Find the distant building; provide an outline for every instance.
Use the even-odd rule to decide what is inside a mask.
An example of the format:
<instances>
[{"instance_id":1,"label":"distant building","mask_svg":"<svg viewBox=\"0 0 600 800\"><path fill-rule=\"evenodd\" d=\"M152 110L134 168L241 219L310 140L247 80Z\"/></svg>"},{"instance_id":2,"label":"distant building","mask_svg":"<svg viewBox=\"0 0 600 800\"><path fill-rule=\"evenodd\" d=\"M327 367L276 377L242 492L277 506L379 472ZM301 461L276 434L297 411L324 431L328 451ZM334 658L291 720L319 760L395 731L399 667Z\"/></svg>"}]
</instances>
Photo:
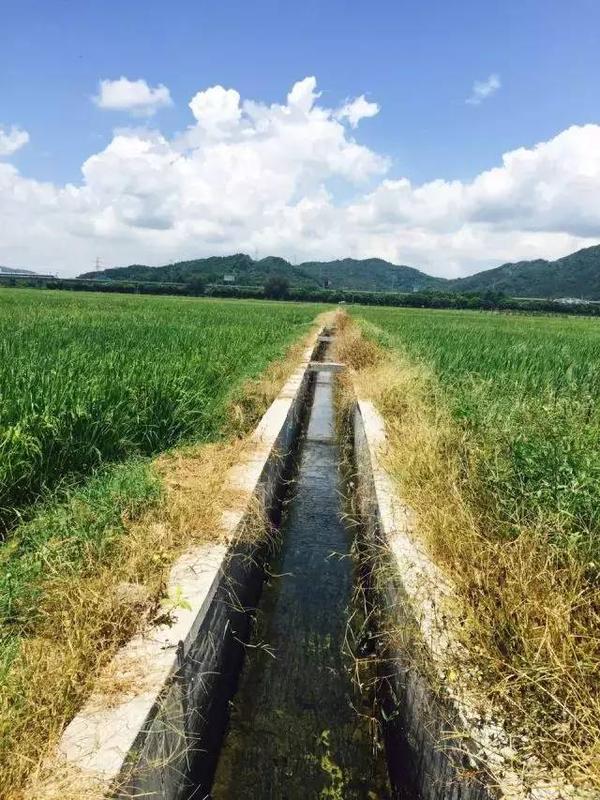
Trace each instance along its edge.
<instances>
[{"instance_id":1,"label":"distant building","mask_svg":"<svg viewBox=\"0 0 600 800\"><path fill-rule=\"evenodd\" d=\"M236 278L234 274L225 274L223 277L223 282L226 283L235 283Z\"/></svg>"},{"instance_id":2,"label":"distant building","mask_svg":"<svg viewBox=\"0 0 600 800\"><path fill-rule=\"evenodd\" d=\"M587 299L568 297L563 298L557 298L556 302L567 305L577 304L581 304L586 305L591 303Z\"/></svg>"},{"instance_id":3,"label":"distant building","mask_svg":"<svg viewBox=\"0 0 600 800\"><path fill-rule=\"evenodd\" d=\"M34 275L34 273L23 270L8 268L0 266L0 275L4 276L17 277L17 276L24 277L29 277Z\"/></svg>"},{"instance_id":4,"label":"distant building","mask_svg":"<svg viewBox=\"0 0 600 800\"><path fill-rule=\"evenodd\" d=\"M0 277L5 278L15 278L35 280L36 279L43 279L54 278L57 276L46 274L41 274L28 270L8 268L6 267L0 266Z\"/></svg>"}]
</instances>

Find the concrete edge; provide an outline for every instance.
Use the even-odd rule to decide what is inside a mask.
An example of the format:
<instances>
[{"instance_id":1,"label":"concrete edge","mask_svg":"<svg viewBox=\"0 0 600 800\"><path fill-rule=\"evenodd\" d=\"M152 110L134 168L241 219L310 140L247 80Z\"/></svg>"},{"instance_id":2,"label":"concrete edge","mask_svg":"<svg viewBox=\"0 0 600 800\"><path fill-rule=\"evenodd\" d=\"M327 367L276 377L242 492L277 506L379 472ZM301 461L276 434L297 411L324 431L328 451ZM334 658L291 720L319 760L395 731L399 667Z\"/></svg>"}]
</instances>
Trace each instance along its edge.
<instances>
[{"instance_id":1,"label":"concrete edge","mask_svg":"<svg viewBox=\"0 0 600 800\"><path fill-rule=\"evenodd\" d=\"M412 511L398 495L393 481L383 466L386 444L385 423L371 401L359 398L353 416L354 448L358 471L359 506L367 536L386 543L393 577L384 580L383 594L388 611L392 610L407 638L402 649L393 653L395 677L393 682L400 715L404 745L394 756L408 762L411 782L419 797L435 800L458 798L462 800L487 800L498 796L511 800L598 800L598 794L575 788L532 763L526 773L515 768L510 738L502 726L482 717L473 697L459 679L450 682L442 666L446 654L460 657L461 648L448 621L456 611L451 583L430 558L419 540ZM436 687L428 674L406 655L416 644L415 635L437 673Z\"/></svg>"},{"instance_id":2,"label":"concrete edge","mask_svg":"<svg viewBox=\"0 0 600 800\"><path fill-rule=\"evenodd\" d=\"M82 797L98 796L112 795L126 774L128 786L123 796L146 796L157 793L164 798L179 797L182 759L187 763L190 740L187 721L170 713L168 724L162 722L159 738L164 739L166 727L176 743L163 742L145 762L144 769L152 774L141 781L149 785L147 795L135 777L136 764L153 729L153 721L164 707L175 677L192 654L198 639L225 579L235 587L237 581L246 579L229 574L241 569L248 554L235 551L235 540L257 505L264 510L274 502L284 459L291 451L299 422L302 403L309 384L309 366L319 346L318 332L312 336L300 362L249 438L249 447L242 463L235 465L229 473L228 482L236 497L235 506L223 512L221 524L225 544L209 544L192 548L178 559L172 567L168 583L168 594L175 592L186 602L171 613L169 624L159 625L137 636L118 651L107 669L131 687L124 696L111 697L95 692L65 729L54 757L57 771L69 775L70 798L78 783L82 788ZM237 590L230 588L222 606L242 603L232 596ZM231 615L224 619L222 635L231 623ZM241 555L232 569L230 561ZM219 648L211 641L211 652Z\"/></svg>"}]
</instances>

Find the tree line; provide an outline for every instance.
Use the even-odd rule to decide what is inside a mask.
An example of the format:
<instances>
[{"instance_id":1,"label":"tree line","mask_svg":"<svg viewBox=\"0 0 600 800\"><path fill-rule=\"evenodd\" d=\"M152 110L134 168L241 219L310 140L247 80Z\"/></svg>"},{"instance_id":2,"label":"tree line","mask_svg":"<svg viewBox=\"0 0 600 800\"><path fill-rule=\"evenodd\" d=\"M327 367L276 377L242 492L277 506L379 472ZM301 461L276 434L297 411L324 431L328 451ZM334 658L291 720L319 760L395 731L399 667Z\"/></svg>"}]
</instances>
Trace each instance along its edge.
<instances>
[{"instance_id":1,"label":"tree line","mask_svg":"<svg viewBox=\"0 0 600 800\"><path fill-rule=\"evenodd\" d=\"M290 286L287 278L275 275L266 279L264 286L250 286L207 284L201 277L195 277L184 283L166 283L143 281L122 281L67 279L37 279L1 277L0 286L13 286L70 291L103 292L114 293L258 299L335 304L343 303L382 306L445 309L458 309L541 312L573 315L600 316L600 304L578 303L566 303L551 299L543 300L511 297L500 291L489 290L482 292L455 293L436 290L426 290L407 293L297 287Z\"/></svg>"}]
</instances>

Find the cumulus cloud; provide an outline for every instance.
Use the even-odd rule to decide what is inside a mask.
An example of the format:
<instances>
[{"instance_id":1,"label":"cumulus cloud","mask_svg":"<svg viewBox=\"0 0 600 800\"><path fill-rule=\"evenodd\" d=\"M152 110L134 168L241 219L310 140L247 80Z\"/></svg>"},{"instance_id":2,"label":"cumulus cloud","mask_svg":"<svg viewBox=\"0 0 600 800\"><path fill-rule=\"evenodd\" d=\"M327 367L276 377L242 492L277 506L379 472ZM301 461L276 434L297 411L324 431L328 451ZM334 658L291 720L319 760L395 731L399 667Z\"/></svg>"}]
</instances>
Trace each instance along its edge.
<instances>
[{"instance_id":1,"label":"cumulus cloud","mask_svg":"<svg viewBox=\"0 0 600 800\"><path fill-rule=\"evenodd\" d=\"M419 185L392 175L390 161L354 139L352 126L366 115L363 96L346 102L342 107L327 108L321 101L314 77L295 83L284 102L269 104L241 98L236 89L214 86L201 90L190 100L190 127L173 138L146 128L118 130L107 147L84 161L80 183L60 186L24 178L13 165L0 162L0 217L4 220L1 260L10 265L38 266L73 275L89 268L97 254L107 263L163 263L169 260L244 251L261 256L273 254L302 259L376 256L421 267L433 274L460 275L505 261L534 257L555 257L600 241L600 125L573 126L548 141L506 153L498 164L469 181L434 180ZM341 182L346 185L343 202L337 198Z\"/></svg>"},{"instance_id":2,"label":"cumulus cloud","mask_svg":"<svg viewBox=\"0 0 600 800\"><path fill-rule=\"evenodd\" d=\"M9 156L13 154L29 142L30 137L28 132L15 126L11 126L9 130L0 127L0 157Z\"/></svg>"},{"instance_id":3,"label":"cumulus cloud","mask_svg":"<svg viewBox=\"0 0 600 800\"><path fill-rule=\"evenodd\" d=\"M198 127L210 134L217 136L221 135L228 129L234 128L241 119L240 96L235 89L225 89L221 86L214 86L204 91L198 92L190 101L189 106L197 122Z\"/></svg>"},{"instance_id":4,"label":"cumulus cloud","mask_svg":"<svg viewBox=\"0 0 600 800\"><path fill-rule=\"evenodd\" d=\"M307 114L310 112L315 102L320 97L320 93L315 92L317 83L315 76L310 76L295 83L287 97L287 102L288 110L297 109Z\"/></svg>"},{"instance_id":5,"label":"cumulus cloud","mask_svg":"<svg viewBox=\"0 0 600 800\"><path fill-rule=\"evenodd\" d=\"M491 74L485 81L475 81L473 85L471 94L465 102L472 105L478 105L496 92L501 88L501 82L500 77L496 74Z\"/></svg>"},{"instance_id":6,"label":"cumulus cloud","mask_svg":"<svg viewBox=\"0 0 600 800\"><path fill-rule=\"evenodd\" d=\"M172 102L169 89L160 83L157 87L150 87L144 79L130 80L124 77L114 80L100 80L98 94L92 99L100 109L124 111L141 116L151 116L160 108L172 105Z\"/></svg>"},{"instance_id":7,"label":"cumulus cloud","mask_svg":"<svg viewBox=\"0 0 600 800\"><path fill-rule=\"evenodd\" d=\"M372 231L375 226L385 241L391 229L406 242L416 242L422 255L421 263L433 262L430 248L440 248L444 255L438 262L442 275L445 269L454 273L468 272L500 261L536 257L558 257L580 247L597 243L600 239L600 207L593 200L600 191L600 125L589 124L584 126L573 126L550 140L529 148L522 148L504 154L501 165L481 173L471 182L435 180L415 187L406 179L382 181L375 190L349 208L348 213L354 225Z\"/></svg>"},{"instance_id":8,"label":"cumulus cloud","mask_svg":"<svg viewBox=\"0 0 600 800\"><path fill-rule=\"evenodd\" d=\"M348 102L339 109L336 115L338 119L347 119L352 128L356 128L361 119L372 117L379 113L379 105L375 102L367 101L364 95L362 95Z\"/></svg>"}]
</instances>

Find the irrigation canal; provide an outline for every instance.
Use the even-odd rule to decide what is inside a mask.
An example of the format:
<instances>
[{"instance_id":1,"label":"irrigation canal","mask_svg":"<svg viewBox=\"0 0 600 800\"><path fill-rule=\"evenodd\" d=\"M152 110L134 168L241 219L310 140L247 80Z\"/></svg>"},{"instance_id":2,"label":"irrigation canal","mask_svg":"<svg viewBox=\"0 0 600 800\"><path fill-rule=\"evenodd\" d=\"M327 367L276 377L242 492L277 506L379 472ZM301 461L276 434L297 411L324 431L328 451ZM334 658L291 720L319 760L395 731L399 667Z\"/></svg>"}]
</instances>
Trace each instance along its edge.
<instances>
[{"instance_id":1,"label":"irrigation canal","mask_svg":"<svg viewBox=\"0 0 600 800\"><path fill-rule=\"evenodd\" d=\"M229 726L220 754L210 796L214 800L233 800L240 798L305 800L315 798L378 800L391 797L383 755L374 745L373 725L368 713L361 713L361 699L351 677L350 657L344 654L344 644L355 581L355 564L351 557L352 535L343 523L339 449L336 439L333 395L335 375L326 368L316 374L312 407L281 532L281 550L270 566L270 577L262 591L254 633L232 707Z\"/></svg>"}]
</instances>

